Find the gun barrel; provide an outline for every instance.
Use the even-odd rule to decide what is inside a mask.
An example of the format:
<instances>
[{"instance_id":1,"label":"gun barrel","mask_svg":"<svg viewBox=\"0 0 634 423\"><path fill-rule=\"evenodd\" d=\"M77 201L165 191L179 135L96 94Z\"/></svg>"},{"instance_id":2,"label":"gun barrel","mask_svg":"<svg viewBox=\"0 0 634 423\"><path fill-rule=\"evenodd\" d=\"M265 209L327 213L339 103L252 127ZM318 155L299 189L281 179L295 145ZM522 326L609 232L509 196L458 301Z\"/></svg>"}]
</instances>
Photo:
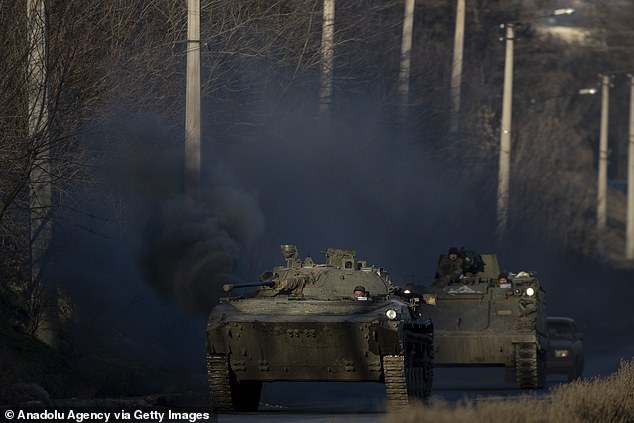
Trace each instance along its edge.
<instances>
[{"instance_id":1,"label":"gun barrel","mask_svg":"<svg viewBox=\"0 0 634 423\"><path fill-rule=\"evenodd\" d=\"M272 287L276 284L275 283L274 281L268 281L264 282L255 283L243 284L227 284L223 285L223 291L228 292L236 288L243 288L252 287L265 286Z\"/></svg>"}]
</instances>

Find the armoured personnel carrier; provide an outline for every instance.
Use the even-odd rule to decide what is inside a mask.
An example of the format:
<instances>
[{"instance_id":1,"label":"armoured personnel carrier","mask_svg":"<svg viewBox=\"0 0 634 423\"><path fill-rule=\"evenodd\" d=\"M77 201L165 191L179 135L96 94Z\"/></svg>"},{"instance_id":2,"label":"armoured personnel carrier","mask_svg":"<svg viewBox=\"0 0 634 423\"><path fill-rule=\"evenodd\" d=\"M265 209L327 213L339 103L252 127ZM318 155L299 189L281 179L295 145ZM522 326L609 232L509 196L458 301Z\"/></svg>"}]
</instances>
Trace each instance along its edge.
<instances>
[{"instance_id":1,"label":"armoured personnel carrier","mask_svg":"<svg viewBox=\"0 0 634 423\"><path fill-rule=\"evenodd\" d=\"M534 272L509 273L502 288L498 282L500 271L497 256L493 254L479 254L462 249L457 255L463 269L459 276L446 278L443 270L447 270L448 255L440 255L435 284L416 289L434 296L437 305L429 311L435 327L435 366L501 366L515 370L517 386L521 388L541 388L544 384L546 354L548 347L545 292Z\"/></svg>"},{"instance_id":2,"label":"armoured personnel carrier","mask_svg":"<svg viewBox=\"0 0 634 423\"><path fill-rule=\"evenodd\" d=\"M209 316L206 334L208 376L213 408L217 411L237 410L242 412L258 408L262 382L287 381L373 381L385 384L388 409L405 405L412 399L429 397L433 375L433 326L428 317L423 315L424 299L407 294L391 283L384 269L368 265L366 261L356 259L354 250L327 249L324 264L315 264L311 258L301 259L294 245L281 245L286 264L261 273L260 283L241 285L224 285L225 292L250 286L257 288L251 297L235 296L222 298Z\"/></svg>"}]
</instances>

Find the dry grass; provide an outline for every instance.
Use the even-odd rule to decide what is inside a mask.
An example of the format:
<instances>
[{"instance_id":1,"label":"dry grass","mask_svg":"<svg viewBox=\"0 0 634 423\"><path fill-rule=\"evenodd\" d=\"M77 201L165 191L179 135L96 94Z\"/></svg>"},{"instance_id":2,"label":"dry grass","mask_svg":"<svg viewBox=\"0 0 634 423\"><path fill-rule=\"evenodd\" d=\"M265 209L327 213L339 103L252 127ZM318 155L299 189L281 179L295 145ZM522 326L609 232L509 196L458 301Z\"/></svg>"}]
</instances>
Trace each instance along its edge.
<instances>
[{"instance_id":1,"label":"dry grass","mask_svg":"<svg viewBox=\"0 0 634 423\"><path fill-rule=\"evenodd\" d=\"M525 396L506 399L462 403L455 405L442 401L433 401L429 404L413 406L405 412L394 412L386 416L386 423L417 423L432 422L436 423L465 422L471 423L488 422L521 423L542 422L575 423L585 422L592 423L634 423L634 360L621 362L619 370L608 377L581 380L556 387L546 397L531 397Z\"/></svg>"}]
</instances>

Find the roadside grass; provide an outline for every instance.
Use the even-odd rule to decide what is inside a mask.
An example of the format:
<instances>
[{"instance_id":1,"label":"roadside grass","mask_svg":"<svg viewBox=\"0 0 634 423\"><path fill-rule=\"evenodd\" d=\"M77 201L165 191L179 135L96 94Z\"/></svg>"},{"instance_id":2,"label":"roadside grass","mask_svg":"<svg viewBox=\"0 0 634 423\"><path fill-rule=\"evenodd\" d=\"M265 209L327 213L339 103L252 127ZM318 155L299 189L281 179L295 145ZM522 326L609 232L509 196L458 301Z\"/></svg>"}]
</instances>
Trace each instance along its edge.
<instances>
[{"instance_id":1,"label":"roadside grass","mask_svg":"<svg viewBox=\"0 0 634 423\"><path fill-rule=\"evenodd\" d=\"M634 359L626 361L622 360L619 369L613 374L603 378L581 379L568 384L564 384L554 387L546 397L523 396L495 401L467 401L453 405L444 401L434 400L427 404L414 405L403 411L389 413L386 417L386 423L422 423L426 422L443 423L463 422L467 423L492 422L517 423L540 423L545 422L568 423L634 423Z\"/></svg>"}]
</instances>

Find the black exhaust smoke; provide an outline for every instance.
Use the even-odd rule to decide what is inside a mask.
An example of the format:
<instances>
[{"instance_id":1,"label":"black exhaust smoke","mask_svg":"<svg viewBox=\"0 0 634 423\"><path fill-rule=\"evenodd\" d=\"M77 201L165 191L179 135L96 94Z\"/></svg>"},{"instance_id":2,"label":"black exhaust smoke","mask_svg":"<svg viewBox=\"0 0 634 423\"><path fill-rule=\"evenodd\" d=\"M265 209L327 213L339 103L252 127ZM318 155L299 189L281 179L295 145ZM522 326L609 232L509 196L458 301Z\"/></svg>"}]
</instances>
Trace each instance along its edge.
<instances>
[{"instance_id":1,"label":"black exhaust smoke","mask_svg":"<svg viewBox=\"0 0 634 423\"><path fill-rule=\"evenodd\" d=\"M185 196L180 196L166 202L148 224L146 234L146 246L143 250L142 265L145 270L147 280L163 298L173 302L194 315L207 315L217 301L223 285L236 279L233 271L243 247L251 243L262 231L264 219L254 198L250 195L237 189L222 188L214 190L208 199L197 201Z\"/></svg>"}]
</instances>

